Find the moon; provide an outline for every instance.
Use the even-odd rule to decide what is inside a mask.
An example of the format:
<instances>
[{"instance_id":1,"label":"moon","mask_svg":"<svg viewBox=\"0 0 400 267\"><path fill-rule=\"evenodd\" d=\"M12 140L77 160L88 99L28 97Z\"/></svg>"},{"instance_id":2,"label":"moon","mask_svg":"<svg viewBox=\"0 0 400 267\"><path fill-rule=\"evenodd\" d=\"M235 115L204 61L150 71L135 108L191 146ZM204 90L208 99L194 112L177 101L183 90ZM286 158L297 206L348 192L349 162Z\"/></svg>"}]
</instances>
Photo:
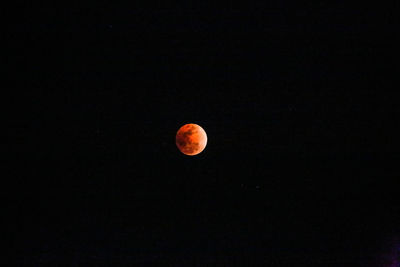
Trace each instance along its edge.
<instances>
[{"instance_id":1,"label":"moon","mask_svg":"<svg viewBox=\"0 0 400 267\"><path fill-rule=\"evenodd\" d=\"M196 124L191 123L183 125L177 132L176 135L176 144L178 148L182 153L186 155L193 156L198 154L202 152L205 148L207 144L207 135L204 129L200 126Z\"/></svg>"}]
</instances>

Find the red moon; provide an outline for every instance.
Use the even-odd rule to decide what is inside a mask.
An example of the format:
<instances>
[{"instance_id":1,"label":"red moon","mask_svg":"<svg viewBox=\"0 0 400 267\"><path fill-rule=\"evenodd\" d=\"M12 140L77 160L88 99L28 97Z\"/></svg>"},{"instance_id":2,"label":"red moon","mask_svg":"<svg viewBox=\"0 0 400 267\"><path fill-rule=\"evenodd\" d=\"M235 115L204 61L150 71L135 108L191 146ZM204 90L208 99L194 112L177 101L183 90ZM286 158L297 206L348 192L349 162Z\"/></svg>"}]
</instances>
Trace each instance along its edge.
<instances>
[{"instance_id":1,"label":"red moon","mask_svg":"<svg viewBox=\"0 0 400 267\"><path fill-rule=\"evenodd\" d=\"M196 155L200 153L205 149L207 142L207 137L206 133L202 127L196 124L189 123L183 126L179 129L176 135L176 144L178 148L183 154L187 155L192 156Z\"/></svg>"}]
</instances>

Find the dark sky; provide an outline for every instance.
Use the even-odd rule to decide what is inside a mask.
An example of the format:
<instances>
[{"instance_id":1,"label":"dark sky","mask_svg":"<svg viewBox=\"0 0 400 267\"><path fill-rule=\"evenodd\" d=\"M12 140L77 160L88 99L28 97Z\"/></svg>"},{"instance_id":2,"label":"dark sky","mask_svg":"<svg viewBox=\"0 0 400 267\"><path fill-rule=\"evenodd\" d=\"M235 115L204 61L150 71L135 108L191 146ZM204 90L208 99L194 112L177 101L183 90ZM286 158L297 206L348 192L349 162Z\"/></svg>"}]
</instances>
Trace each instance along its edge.
<instances>
[{"instance_id":1,"label":"dark sky","mask_svg":"<svg viewBox=\"0 0 400 267\"><path fill-rule=\"evenodd\" d=\"M6 35L10 41L8 66L14 95L10 100L12 122L7 131L11 138L12 184L5 196L13 212L10 220L17 266L35 266L65 264L72 266L111 266L117 264L136 266L155 264L170 266L393 266L400 246L400 214L398 151L394 145L398 138L393 130L398 122L398 102L393 95L395 68L394 17L391 7L357 6L340 1L303 5L282 2L268 6L259 2L251 6L210 7L205 4L140 7L100 5L91 7L21 8ZM175 132L185 123L198 123L208 133L208 146L196 157L185 156L175 147Z\"/></svg>"}]
</instances>

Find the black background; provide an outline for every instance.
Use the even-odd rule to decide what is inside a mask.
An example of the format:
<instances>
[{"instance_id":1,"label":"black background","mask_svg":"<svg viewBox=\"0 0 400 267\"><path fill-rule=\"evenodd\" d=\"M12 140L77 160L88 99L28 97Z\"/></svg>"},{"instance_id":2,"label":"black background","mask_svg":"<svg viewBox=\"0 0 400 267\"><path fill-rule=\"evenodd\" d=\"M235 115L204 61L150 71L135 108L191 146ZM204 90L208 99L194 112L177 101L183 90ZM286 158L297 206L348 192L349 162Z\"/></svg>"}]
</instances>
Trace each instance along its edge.
<instances>
[{"instance_id":1,"label":"black background","mask_svg":"<svg viewBox=\"0 0 400 267\"><path fill-rule=\"evenodd\" d=\"M154 264L177 266L314 266L394 266L399 235L398 150L394 148L398 110L394 90L394 17L390 6L351 6L346 2L306 4L284 2L266 5L212 7L205 4L143 7L113 6L102 4L90 7L23 7L7 33L11 58L7 61L14 96L10 98L12 123L8 129L10 136L13 182L6 196L13 211L11 231L17 265L111 266L117 264L136 266ZM185 123L198 123L208 132L207 148L196 157L185 156L175 147L175 132Z\"/></svg>"}]
</instances>

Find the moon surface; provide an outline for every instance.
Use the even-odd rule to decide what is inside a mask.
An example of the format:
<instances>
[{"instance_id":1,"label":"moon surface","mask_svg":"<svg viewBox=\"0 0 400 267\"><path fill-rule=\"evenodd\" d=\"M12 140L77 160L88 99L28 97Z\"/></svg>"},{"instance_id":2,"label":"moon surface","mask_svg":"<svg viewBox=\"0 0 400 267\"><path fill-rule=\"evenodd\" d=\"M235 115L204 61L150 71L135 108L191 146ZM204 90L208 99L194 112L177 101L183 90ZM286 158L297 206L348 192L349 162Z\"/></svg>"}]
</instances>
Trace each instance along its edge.
<instances>
[{"instance_id":1,"label":"moon surface","mask_svg":"<svg viewBox=\"0 0 400 267\"><path fill-rule=\"evenodd\" d=\"M176 144L178 148L182 153L186 155L193 156L198 154L202 152L205 148L207 144L207 135L203 128L196 124L191 123L182 126L178 131L176 135Z\"/></svg>"}]
</instances>

